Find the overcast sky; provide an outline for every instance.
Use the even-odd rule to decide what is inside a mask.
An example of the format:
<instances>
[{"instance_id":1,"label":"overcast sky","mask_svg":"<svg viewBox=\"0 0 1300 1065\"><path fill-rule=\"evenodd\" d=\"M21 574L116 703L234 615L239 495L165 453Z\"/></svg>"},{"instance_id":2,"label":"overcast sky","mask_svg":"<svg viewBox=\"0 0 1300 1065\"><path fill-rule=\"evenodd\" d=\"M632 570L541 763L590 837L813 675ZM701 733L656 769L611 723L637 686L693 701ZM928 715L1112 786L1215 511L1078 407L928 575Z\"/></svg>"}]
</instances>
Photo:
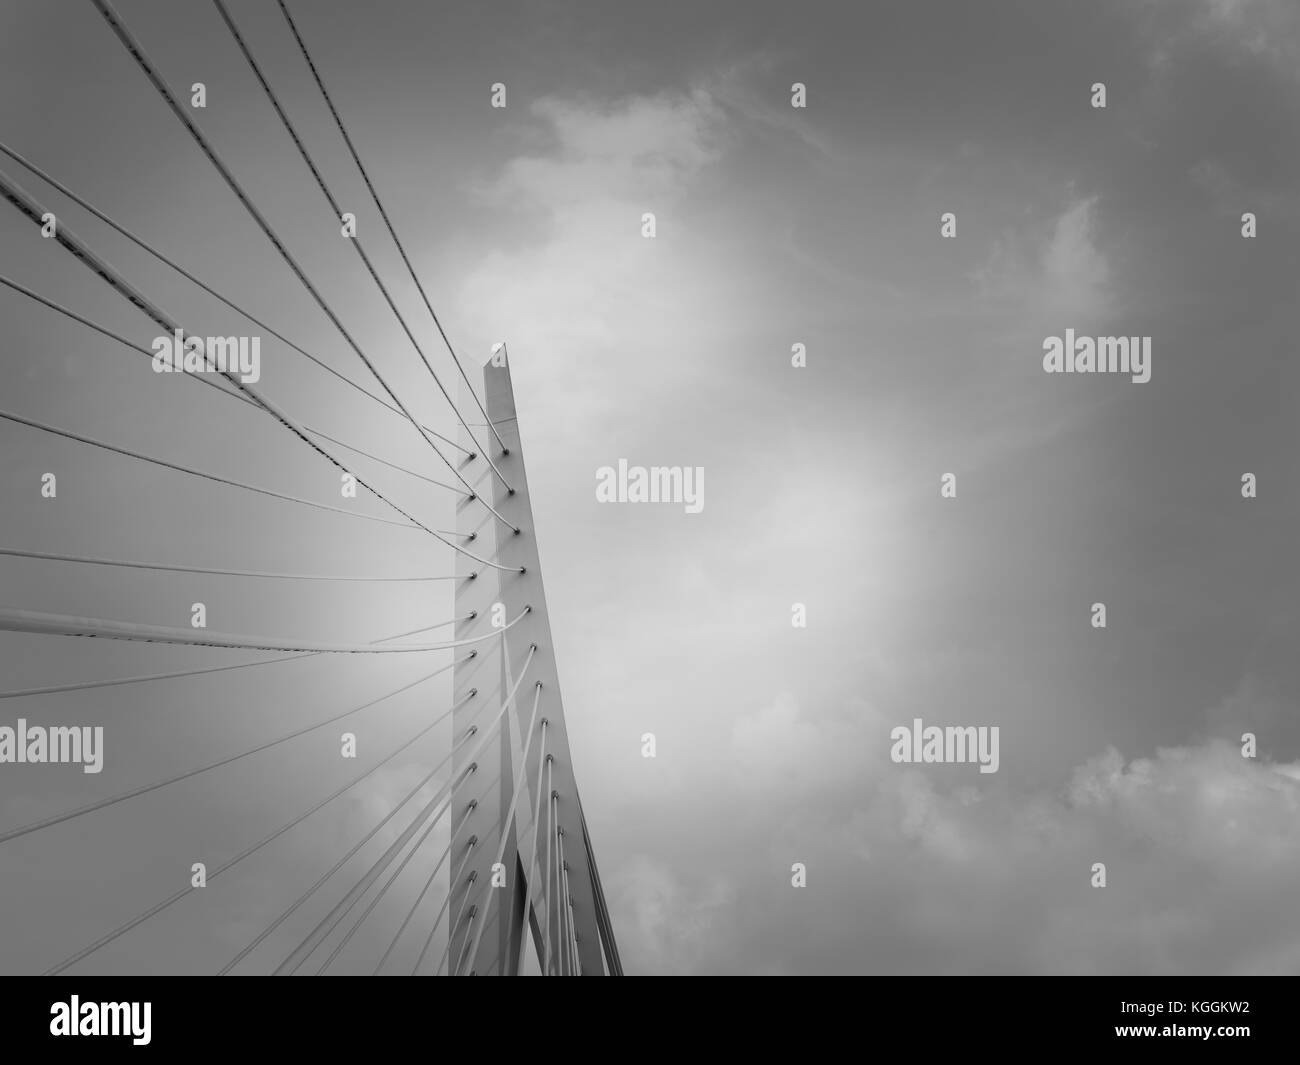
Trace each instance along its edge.
<instances>
[{"instance_id":1,"label":"overcast sky","mask_svg":"<svg viewBox=\"0 0 1300 1065\"><path fill-rule=\"evenodd\" d=\"M469 360L507 339L574 762L625 968L634 973L1295 972L1300 965L1300 685L1297 286L1300 279L1300 9L1290 0L1033 2L307 4L293 13L453 341ZM0 139L356 381L367 376L89 3L0 2ZM2 422L3 546L256 570L452 573L450 553L415 533L225 489ZM0 969L43 969L186 884L191 862L225 860L343 780L334 728L225 769L0 847ZM0 765L0 830L197 765L374 697L433 668L426 656L316 659L198 678L0 702L0 723L105 724L106 770ZM270 421L2 289L3 409L295 495L336 502L339 475ZM177 91L206 83L199 123L395 387L427 423L449 433L455 423L337 226L211 3L120 0L119 11ZM177 626L204 600L212 629L363 642L451 616L451 586L288 585L0 558L0 605ZM93 955L77 971L214 971L323 871L442 755L431 741L223 880ZM234 17L440 370L454 377L275 4L230 0ZM263 391L299 419L436 478L438 462L400 422L273 340L263 342ZM1 633L0 689L252 660L257 654ZM158 329L5 203L0 205L0 271L147 345ZM247 326L5 159L2 168L194 332L240 333ZM1042 342L1065 331L1152 337L1152 377L1044 375ZM891 728L924 723L1000 727L999 771L890 761ZM618 463L705 467L705 509L597 503L595 470ZM442 679L366 713L376 750L407 738L450 691ZM454 520L450 494L371 464L374 479L430 523ZM379 936L357 936L342 969L368 970ZM58 499L39 497L44 471L59 474ZM940 499L942 473L957 474L957 499ZM1242 732L1258 735L1258 758L1241 757ZM942 213L956 213L957 239L940 238ZM1092 603L1107 604L1107 629L1089 625Z\"/></svg>"}]
</instances>

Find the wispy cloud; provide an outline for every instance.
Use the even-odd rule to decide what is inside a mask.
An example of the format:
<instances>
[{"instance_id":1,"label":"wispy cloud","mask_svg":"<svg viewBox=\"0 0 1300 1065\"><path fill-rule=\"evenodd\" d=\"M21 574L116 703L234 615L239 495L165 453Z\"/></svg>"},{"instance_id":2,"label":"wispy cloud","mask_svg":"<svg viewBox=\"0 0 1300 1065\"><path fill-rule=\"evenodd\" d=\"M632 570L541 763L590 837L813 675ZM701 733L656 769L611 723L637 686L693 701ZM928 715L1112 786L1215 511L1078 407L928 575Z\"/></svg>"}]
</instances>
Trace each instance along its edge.
<instances>
[{"instance_id":1,"label":"wispy cloud","mask_svg":"<svg viewBox=\"0 0 1300 1065\"><path fill-rule=\"evenodd\" d=\"M888 765L847 813L844 780L832 772L809 794L774 785L795 834L776 823L764 838L735 841L747 854L748 881L763 900L764 926L738 925L660 875L627 899L629 923L655 932L652 956L717 964L721 958L745 973L780 968L798 971L1095 973L1205 971L1286 972L1300 950L1291 913L1300 882L1300 766L1246 760L1236 746L1217 740L1126 761L1114 748L1079 765L1057 792L1016 793L1004 787L943 780L941 773ZM792 743L791 754L837 740L830 731L812 739L806 722L788 713L766 715L767 741ZM840 917L831 927L808 922L809 910L833 907ZM789 863L807 861L808 887L789 886ZM1093 887L1094 863L1106 865L1106 887ZM814 831L815 810L836 822ZM681 923L667 919L680 906Z\"/></svg>"},{"instance_id":2,"label":"wispy cloud","mask_svg":"<svg viewBox=\"0 0 1300 1065\"><path fill-rule=\"evenodd\" d=\"M1293 82L1300 79L1300 7L1290 0L1201 0L1189 6L1198 7L1197 26L1225 45L1248 57L1263 59L1281 77Z\"/></svg>"},{"instance_id":3,"label":"wispy cloud","mask_svg":"<svg viewBox=\"0 0 1300 1065\"><path fill-rule=\"evenodd\" d=\"M974 273L973 278L982 295L1018 309L1077 322L1099 322L1112 311L1111 265L1097 243L1098 196L1075 198L1045 227L1040 224L1005 233L994 243L987 259Z\"/></svg>"},{"instance_id":4,"label":"wispy cloud","mask_svg":"<svg viewBox=\"0 0 1300 1065\"><path fill-rule=\"evenodd\" d=\"M516 248L491 250L472 267L462 284L461 305L473 321L487 323L517 351L527 353L526 391L537 408L565 409L566 419L553 421L557 429L584 430L588 418L610 412L606 398L618 389L607 376L612 368L689 360L690 353L662 343L666 321L689 312L700 298L703 266L688 250L689 235L679 206L696 178L726 150L722 110L703 88L689 92L627 97L613 104L545 97L531 106L532 118L543 125L546 147L519 153L478 189L479 197L502 211L518 212L541 222L538 237ZM642 217L648 212L656 215L657 239L642 239Z\"/></svg>"},{"instance_id":5,"label":"wispy cloud","mask_svg":"<svg viewBox=\"0 0 1300 1065\"><path fill-rule=\"evenodd\" d=\"M624 863L608 886L613 920L623 954L636 960L637 975L680 975L698 972L723 929L737 927L729 914L737 889L724 877L709 874L696 878L699 882L686 885L667 865L641 854Z\"/></svg>"}]
</instances>

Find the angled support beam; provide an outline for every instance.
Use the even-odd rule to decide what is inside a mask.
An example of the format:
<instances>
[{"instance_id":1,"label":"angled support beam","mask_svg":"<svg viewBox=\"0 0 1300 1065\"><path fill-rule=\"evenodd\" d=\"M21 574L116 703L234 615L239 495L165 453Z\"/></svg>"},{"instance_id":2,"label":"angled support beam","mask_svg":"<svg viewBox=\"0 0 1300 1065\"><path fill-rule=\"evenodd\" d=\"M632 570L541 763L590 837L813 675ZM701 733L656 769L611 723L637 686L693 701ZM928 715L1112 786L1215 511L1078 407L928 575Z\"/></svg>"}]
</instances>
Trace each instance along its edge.
<instances>
[{"instance_id":1,"label":"angled support beam","mask_svg":"<svg viewBox=\"0 0 1300 1065\"><path fill-rule=\"evenodd\" d=\"M482 633L500 603L507 621L529 605L532 611L471 660L455 668L454 696L477 686L481 695L454 720L454 739L499 707L534 644L538 646L497 742L478 758L479 768L453 802L453 854L463 851L463 838L476 833L480 841L458 884L452 884L452 959L472 947L476 924L483 923L477 950L460 966L460 973L516 975L522 935L533 934L548 940L536 943L538 958L557 958L568 948L562 923L546 918L570 902L580 964L583 973L621 972L577 792L568 739L510 371L504 356L483 368L485 407L506 449L492 457L514 492L508 492L481 456L463 463L462 476L520 531L517 535L470 501L458 506L456 532L475 535L484 555L511 569L488 570L459 555L458 576L478 575L459 583L454 614L462 618L477 610L476 620L462 623L456 636ZM569 898L558 906L545 874L550 825L547 796L538 804L537 789L545 786L533 757L523 767L521 789L512 821L502 824L512 805L511 787L525 749L535 684L542 683L538 720L546 718L551 787L556 796L556 826L566 834ZM493 867L505 831L505 887L492 887ZM530 892L520 890L520 876L534 877ZM542 809L540 831L534 831L534 810ZM464 920L471 906L476 906L474 923Z\"/></svg>"}]
</instances>

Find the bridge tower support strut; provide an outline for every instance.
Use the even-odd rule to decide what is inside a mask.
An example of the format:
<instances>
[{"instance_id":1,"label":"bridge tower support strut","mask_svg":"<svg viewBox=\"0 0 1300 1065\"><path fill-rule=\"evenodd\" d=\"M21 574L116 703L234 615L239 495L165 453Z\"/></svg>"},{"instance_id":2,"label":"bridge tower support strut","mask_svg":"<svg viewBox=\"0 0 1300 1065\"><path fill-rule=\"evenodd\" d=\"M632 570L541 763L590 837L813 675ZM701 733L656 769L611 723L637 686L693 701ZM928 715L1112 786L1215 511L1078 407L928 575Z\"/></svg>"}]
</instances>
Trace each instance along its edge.
<instances>
[{"instance_id":1,"label":"bridge tower support strut","mask_svg":"<svg viewBox=\"0 0 1300 1065\"><path fill-rule=\"evenodd\" d=\"M463 429L461 442L475 452L488 445L509 492L481 454L461 464L462 475L519 533L515 533L475 500L460 501L456 529L468 551L510 568L496 571L457 553L457 572L458 580L455 617L477 612L475 620L458 622L457 638L481 634L497 603L507 623L529 606L529 613L497 638L475 645L480 653L454 670L453 741L459 741L474 724L483 732L517 681L519 687L494 740L478 755L476 768L457 788L451 811L454 828L450 867L461 871L451 889L449 970L451 974L518 975L523 936L532 936L538 959L555 974L572 972L571 953L582 975L621 974L621 967L577 789L570 751L509 366L505 355L483 367L484 406L508 454L486 426L470 422L479 431L476 442ZM476 742L464 743L453 767L459 780ZM498 853L505 872L505 887L491 887ZM567 876L557 875L561 837ZM535 698L539 699L531 743L528 731ZM544 718L546 760L539 763ZM478 688L478 697L459 704L471 688ZM520 795L511 795L516 776L521 778ZM537 797L548 781L553 795ZM467 395L461 409L477 408ZM533 811L541 808L537 831Z\"/></svg>"}]
</instances>

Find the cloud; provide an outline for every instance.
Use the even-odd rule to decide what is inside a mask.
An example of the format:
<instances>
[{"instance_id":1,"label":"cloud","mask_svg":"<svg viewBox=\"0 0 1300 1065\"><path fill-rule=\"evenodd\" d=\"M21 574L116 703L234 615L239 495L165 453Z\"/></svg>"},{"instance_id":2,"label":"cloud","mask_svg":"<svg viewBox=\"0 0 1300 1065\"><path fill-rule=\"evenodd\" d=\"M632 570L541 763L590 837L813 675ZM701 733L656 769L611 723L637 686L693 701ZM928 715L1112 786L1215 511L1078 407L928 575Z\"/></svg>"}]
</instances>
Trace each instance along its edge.
<instances>
[{"instance_id":1,"label":"cloud","mask_svg":"<svg viewBox=\"0 0 1300 1065\"><path fill-rule=\"evenodd\" d=\"M1229 213L1238 213L1242 206L1250 202L1249 195L1239 181L1233 176L1221 161L1213 159L1203 159L1190 168L1189 176L1194 184L1210 197L1217 211Z\"/></svg>"},{"instance_id":2,"label":"cloud","mask_svg":"<svg viewBox=\"0 0 1300 1065\"><path fill-rule=\"evenodd\" d=\"M1292 88L1300 83L1300 7L1291 0L1148 0L1148 6L1160 16L1148 56L1149 69L1159 79L1166 78L1184 59L1190 65L1202 63L1207 49L1232 65L1263 67L1271 73L1280 87Z\"/></svg>"},{"instance_id":3,"label":"cloud","mask_svg":"<svg viewBox=\"0 0 1300 1065\"><path fill-rule=\"evenodd\" d=\"M832 140L821 134L803 112L792 108L779 70L782 57L764 50L720 72L712 89L713 96L728 109L739 115L754 133L811 149L813 159L830 163L840 158ZM773 103L772 85L778 86Z\"/></svg>"},{"instance_id":4,"label":"cloud","mask_svg":"<svg viewBox=\"0 0 1300 1065\"><path fill-rule=\"evenodd\" d=\"M576 161L600 161L635 174L639 185L655 188L678 183L718 156L716 146L720 133L721 111L708 91L698 87L687 94L631 97L612 107L563 100L553 97L542 98L533 105L534 114L550 123L561 152L561 166Z\"/></svg>"},{"instance_id":5,"label":"cloud","mask_svg":"<svg viewBox=\"0 0 1300 1065\"><path fill-rule=\"evenodd\" d=\"M1300 7L1291 0L1201 0L1196 27L1244 56L1265 60L1281 77L1293 80L1300 77Z\"/></svg>"},{"instance_id":6,"label":"cloud","mask_svg":"<svg viewBox=\"0 0 1300 1065\"><path fill-rule=\"evenodd\" d=\"M1207 158L1199 161L1188 170L1189 179L1210 201L1211 209L1220 214L1236 218L1246 211L1254 212L1261 220L1279 220L1295 224L1300 220L1300 208L1293 194L1274 191L1258 185L1248 186L1221 159Z\"/></svg>"},{"instance_id":7,"label":"cloud","mask_svg":"<svg viewBox=\"0 0 1300 1065\"><path fill-rule=\"evenodd\" d=\"M609 900L622 956L635 959L635 967L628 970L637 975L682 975L699 971L709 948L725 924L731 924L729 907L736 893L732 885L722 876L703 876L698 884L687 887L667 866L641 854L622 864L609 886Z\"/></svg>"},{"instance_id":8,"label":"cloud","mask_svg":"<svg viewBox=\"0 0 1300 1065\"><path fill-rule=\"evenodd\" d=\"M1096 243L1098 197L1074 198L1051 224L1048 232L1031 237L1021 232L1008 233L996 240L988 259L972 276L982 295L1017 308L1079 323L1097 321L1112 312L1111 265Z\"/></svg>"},{"instance_id":9,"label":"cloud","mask_svg":"<svg viewBox=\"0 0 1300 1065\"><path fill-rule=\"evenodd\" d=\"M1248 672L1241 679L1236 688L1206 712L1206 726L1210 735L1223 738L1230 742L1238 742L1245 732L1256 734L1261 756L1292 756L1300 754L1300 717L1296 707L1258 675Z\"/></svg>"},{"instance_id":10,"label":"cloud","mask_svg":"<svg viewBox=\"0 0 1300 1065\"><path fill-rule=\"evenodd\" d=\"M838 712L833 706L813 717L804 712L794 694L782 692L768 704L736 718L731 729L729 767L736 779L728 782L728 788L767 791L778 789L785 795L814 792L849 782L861 782L871 766L887 765L889 722L860 699Z\"/></svg>"},{"instance_id":11,"label":"cloud","mask_svg":"<svg viewBox=\"0 0 1300 1065\"><path fill-rule=\"evenodd\" d=\"M737 886L734 897L706 879L688 890L668 870L655 867L624 901L633 933L629 967L638 966L644 949L652 966L721 964L731 971L971 973L1286 972L1300 954L1300 932L1292 916L1300 881L1300 765L1245 760L1236 745L1214 740L1198 746L1161 749L1150 757L1126 760L1113 748L1079 764L1058 791L1017 793L1004 780L959 776L956 767L913 768L888 764L851 794L833 762L801 789L773 779L764 830L728 844L746 857L727 868ZM846 733L810 722L782 698L736 730L739 751L772 762L828 756ZM789 887L789 863L807 861L808 887ZM1096 862L1106 864L1107 886L1090 885Z\"/></svg>"},{"instance_id":12,"label":"cloud","mask_svg":"<svg viewBox=\"0 0 1300 1065\"><path fill-rule=\"evenodd\" d=\"M678 197L699 170L718 159L725 145L722 110L708 91L700 87L688 93L627 97L613 104L545 97L533 103L530 111L541 127L548 149L517 155L506 163L500 173L475 189L477 196L489 204L550 215L553 221L572 221L603 214L603 208L651 197Z\"/></svg>"},{"instance_id":13,"label":"cloud","mask_svg":"<svg viewBox=\"0 0 1300 1065\"><path fill-rule=\"evenodd\" d=\"M459 301L469 320L491 324L495 338L508 337L513 352L525 354L526 393L539 409L564 408L567 417L549 419L566 432L582 433L588 417L612 416L608 396L631 389L680 386L666 370L689 368L689 353L673 342L667 327L672 320L712 321L706 297L717 290L716 277L690 246L690 226L682 202L705 168L719 159L727 144L723 111L706 88L688 92L626 97L613 105L545 97L530 108L547 146L517 155L477 189L478 198L502 212L516 212L541 224L536 239L492 249L465 276ZM641 237L642 215L655 213L658 233L653 241ZM628 378L638 364L646 369L644 378Z\"/></svg>"},{"instance_id":14,"label":"cloud","mask_svg":"<svg viewBox=\"0 0 1300 1065\"><path fill-rule=\"evenodd\" d=\"M1247 971L1261 963L1263 948L1282 950L1281 935L1300 947L1300 934L1288 916L1300 884L1300 791L1292 768L1244 760L1235 746L1214 740L1200 747L1167 749L1127 763L1113 748L1077 767L1062 795L1015 796L999 790L942 789L912 769L884 780L861 831L880 867L877 875L899 880L890 896L900 901L887 919L910 931L932 970L962 972L977 965L1024 972ZM933 926L928 920L936 912L968 914L972 919ZM1094 862L1107 865L1107 887L1090 886Z\"/></svg>"},{"instance_id":15,"label":"cloud","mask_svg":"<svg viewBox=\"0 0 1300 1065\"><path fill-rule=\"evenodd\" d=\"M1099 312L1105 305L1110 274L1108 263L1096 246L1094 240L1096 196L1074 202L1057 220L1042 260L1048 303L1064 310L1086 314Z\"/></svg>"}]
</instances>

